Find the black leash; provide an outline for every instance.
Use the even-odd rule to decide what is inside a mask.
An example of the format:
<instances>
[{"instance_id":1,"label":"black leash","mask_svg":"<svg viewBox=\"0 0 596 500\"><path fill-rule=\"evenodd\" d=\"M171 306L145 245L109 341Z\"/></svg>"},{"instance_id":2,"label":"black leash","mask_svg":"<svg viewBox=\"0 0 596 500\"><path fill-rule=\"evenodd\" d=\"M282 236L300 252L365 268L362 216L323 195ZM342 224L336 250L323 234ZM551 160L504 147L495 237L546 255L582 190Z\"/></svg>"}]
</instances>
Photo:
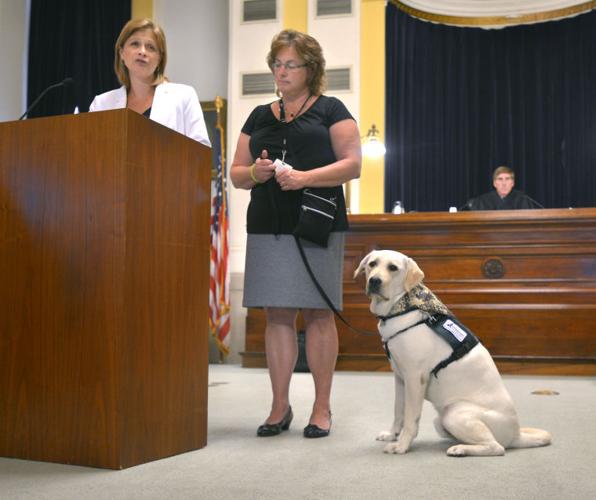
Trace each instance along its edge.
<instances>
[{"instance_id":1,"label":"black leash","mask_svg":"<svg viewBox=\"0 0 596 500\"><path fill-rule=\"evenodd\" d=\"M301 257L308 273L313 283L321 296L337 317L354 333L366 336L374 336L378 338L379 334L365 331L357 329L350 324L341 314L336 308L323 289L316 278L311 268L299 238L298 236L294 235ZM280 117L280 123L287 124L285 116L285 109L283 99L279 99ZM313 96L310 93L299 110L293 117L295 120L299 116L308 101ZM282 161L284 161L287 144L286 135L284 131L282 151Z\"/></svg>"},{"instance_id":2,"label":"black leash","mask_svg":"<svg viewBox=\"0 0 596 500\"><path fill-rule=\"evenodd\" d=\"M352 331L357 334L367 336L373 336L378 337L380 333L374 333L358 329L352 326L341 314L336 308L316 278L311 268L299 238L298 236L294 235L300 254L309 275L313 283L319 292L319 293L329 307L340 320Z\"/></svg>"}]
</instances>

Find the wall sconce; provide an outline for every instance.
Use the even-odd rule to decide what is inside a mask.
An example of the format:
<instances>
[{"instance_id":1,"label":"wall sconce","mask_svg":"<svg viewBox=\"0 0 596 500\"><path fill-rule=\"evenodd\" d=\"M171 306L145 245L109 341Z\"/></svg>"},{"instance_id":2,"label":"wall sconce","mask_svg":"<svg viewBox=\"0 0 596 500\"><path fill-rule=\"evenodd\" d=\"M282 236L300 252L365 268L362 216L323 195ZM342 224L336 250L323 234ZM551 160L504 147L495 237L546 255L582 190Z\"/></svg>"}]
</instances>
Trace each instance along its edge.
<instances>
[{"instance_id":1,"label":"wall sconce","mask_svg":"<svg viewBox=\"0 0 596 500\"><path fill-rule=\"evenodd\" d=\"M385 155L386 149L384 144L377 136L379 133L379 131L373 123L372 126L369 130L366 136L362 138L362 152L365 157L372 158L379 158Z\"/></svg>"}]
</instances>

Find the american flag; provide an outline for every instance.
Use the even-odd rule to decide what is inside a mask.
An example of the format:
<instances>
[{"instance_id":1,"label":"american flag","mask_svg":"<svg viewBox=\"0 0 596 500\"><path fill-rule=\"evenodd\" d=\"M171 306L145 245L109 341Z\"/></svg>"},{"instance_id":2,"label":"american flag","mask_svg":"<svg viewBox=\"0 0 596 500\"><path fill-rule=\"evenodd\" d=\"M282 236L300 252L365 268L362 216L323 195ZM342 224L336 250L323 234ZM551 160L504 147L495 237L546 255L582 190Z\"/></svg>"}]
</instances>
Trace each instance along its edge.
<instances>
[{"instance_id":1,"label":"american flag","mask_svg":"<svg viewBox=\"0 0 596 500\"><path fill-rule=\"evenodd\" d=\"M217 157L217 174L215 179L212 183L211 230L210 240L211 244L210 255L210 283L209 306L210 311L209 320L210 330L222 354L229 354L230 330L229 270L228 265L229 244L228 239L229 234L228 211L226 188L226 173L223 132L223 128L217 125L213 148L213 152Z\"/></svg>"}]
</instances>

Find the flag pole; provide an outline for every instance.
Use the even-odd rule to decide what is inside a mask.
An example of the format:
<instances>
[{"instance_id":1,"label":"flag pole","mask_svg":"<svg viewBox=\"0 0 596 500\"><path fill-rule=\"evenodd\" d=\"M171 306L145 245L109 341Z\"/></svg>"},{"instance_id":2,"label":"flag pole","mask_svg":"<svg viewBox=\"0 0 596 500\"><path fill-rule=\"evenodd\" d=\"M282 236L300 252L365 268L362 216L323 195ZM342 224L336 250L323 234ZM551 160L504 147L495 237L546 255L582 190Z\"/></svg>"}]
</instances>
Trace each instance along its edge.
<instances>
[{"instance_id":1,"label":"flag pole","mask_svg":"<svg viewBox=\"0 0 596 500\"><path fill-rule=\"evenodd\" d=\"M223 127L222 123L221 114L223 107L223 100L221 96L217 95L215 98L216 118L216 128L223 132ZM221 164L224 165L225 159L225 150L224 135L222 132L221 149L222 160ZM218 350L219 358L219 363L223 365L224 359L224 352L220 349Z\"/></svg>"}]
</instances>

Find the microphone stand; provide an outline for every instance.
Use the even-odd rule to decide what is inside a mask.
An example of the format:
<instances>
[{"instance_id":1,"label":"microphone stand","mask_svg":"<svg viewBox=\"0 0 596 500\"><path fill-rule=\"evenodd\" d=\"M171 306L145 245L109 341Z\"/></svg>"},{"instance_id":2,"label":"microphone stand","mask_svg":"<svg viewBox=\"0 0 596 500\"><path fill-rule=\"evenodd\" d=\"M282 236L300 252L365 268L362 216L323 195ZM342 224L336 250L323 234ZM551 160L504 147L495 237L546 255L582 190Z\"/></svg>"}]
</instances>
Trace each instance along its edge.
<instances>
[{"instance_id":1,"label":"microphone stand","mask_svg":"<svg viewBox=\"0 0 596 500\"><path fill-rule=\"evenodd\" d=\"M531 197L525 193L524 194L531 203L534 204L535 208L545 209L545 207Z\"/></svg>"},{"instance_id":2,"label":"microphone stand","mask_svg":"<svg viewBox=\"0 0 596 500\"><path fill-rule=\"evenodd\" d=\"M63 86L69 85L73 82L73 78L67 77L62 81L58 83L52 85L46 88L33 102L27 109L19 118L18 120L22 120L38 103L50 90Z\"/></svg>"}]
</instances>

